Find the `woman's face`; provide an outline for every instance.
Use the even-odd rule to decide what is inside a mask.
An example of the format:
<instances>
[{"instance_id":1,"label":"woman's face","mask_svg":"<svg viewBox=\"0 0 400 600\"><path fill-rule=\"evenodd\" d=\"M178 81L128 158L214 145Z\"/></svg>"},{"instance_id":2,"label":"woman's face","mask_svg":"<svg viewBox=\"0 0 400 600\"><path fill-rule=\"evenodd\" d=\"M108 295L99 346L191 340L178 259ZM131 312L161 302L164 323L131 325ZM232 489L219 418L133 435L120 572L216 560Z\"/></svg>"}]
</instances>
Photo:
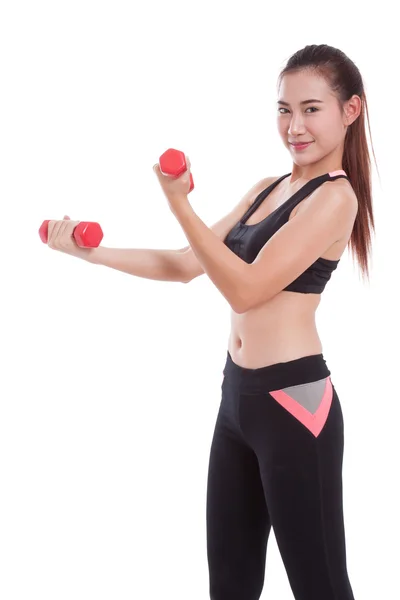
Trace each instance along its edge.
<instances>
[{"instance_id":1,"label":"woman's face","mask_svg":"<svg viewBox=\"0 0 400 600\"><path fill-rule=\"evenodd\" d=\"M277 114L277 122L279 133L285 146L290 152L294 163L301 165L309 164L320 160L336 150L343 150L346 131L345 121L336 98L323 78L305 71L286 75L282 79L278 93ZM290 142L313 142L304 149L295 149ZM305 104L300 103L311 99L316 101Z\"/></svg>"}]
</instances>

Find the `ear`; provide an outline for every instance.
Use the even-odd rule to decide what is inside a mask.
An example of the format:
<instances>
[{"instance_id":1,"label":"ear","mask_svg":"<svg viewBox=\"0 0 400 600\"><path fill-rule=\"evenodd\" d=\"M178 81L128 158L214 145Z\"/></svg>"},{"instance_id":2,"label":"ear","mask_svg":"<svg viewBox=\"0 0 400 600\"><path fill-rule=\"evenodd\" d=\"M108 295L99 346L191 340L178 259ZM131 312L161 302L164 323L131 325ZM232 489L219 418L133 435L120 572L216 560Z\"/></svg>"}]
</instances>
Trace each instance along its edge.
<instances>
[{"instance_id":1,"label":"ear","mask_svg":"<svg viewBox=\"0 0 400 600\"><path fill-rule=\"evenodd\" d=\"M362 102L361 98L357 95L353 95L347 102L345 107L346 121L346 126L349 126L357 119L361 112L362 106Z\"/></svg>"}]
</instances>

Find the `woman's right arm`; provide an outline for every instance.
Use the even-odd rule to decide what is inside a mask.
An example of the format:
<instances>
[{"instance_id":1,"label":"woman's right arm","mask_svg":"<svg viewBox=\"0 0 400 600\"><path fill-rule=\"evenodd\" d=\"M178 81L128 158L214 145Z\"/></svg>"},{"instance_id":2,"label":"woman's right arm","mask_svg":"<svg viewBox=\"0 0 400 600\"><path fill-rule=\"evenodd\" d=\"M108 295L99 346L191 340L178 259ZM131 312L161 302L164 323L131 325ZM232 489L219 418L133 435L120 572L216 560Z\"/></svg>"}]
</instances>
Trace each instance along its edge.
<instances>
[{"instance_id":1,"label":"woman's right arm","mask_svg":"<svg viewBox=\"0 0 400 600\"><path fill-rule=\"evenodd\" d=\"M187 279L187 261L182 251L178 250L150 249L127 249L109 248L102 246L92 249L87 257L87 261L93 264L102 265L139 277L155 280L180 282L185 283Z\"/></svg>"},{"instance_id":2,"label":"woman's right arm","mask_svg":"<svg viewBox=\"0 0 400 600\"><path fill-rule=\"evenodd\" d=\"M93 264L106 266L136 276L155 280L185 282L187 278L187 261L180 250L145 249L129 249L111 248L100 246L92 248L78 246L73 233L79 221L73 221L66 215L62 221L49 221L47 245L52 249L81 259Z\"/></svg>"}]
</instances>

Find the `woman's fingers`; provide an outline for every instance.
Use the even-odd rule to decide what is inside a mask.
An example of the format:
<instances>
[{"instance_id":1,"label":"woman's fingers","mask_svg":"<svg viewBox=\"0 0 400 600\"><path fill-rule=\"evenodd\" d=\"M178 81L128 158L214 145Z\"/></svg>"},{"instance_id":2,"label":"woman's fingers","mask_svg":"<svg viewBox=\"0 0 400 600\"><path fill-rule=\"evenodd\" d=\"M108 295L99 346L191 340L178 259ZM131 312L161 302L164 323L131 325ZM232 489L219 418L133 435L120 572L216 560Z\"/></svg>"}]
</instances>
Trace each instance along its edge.
<instances>
[{"instance_id":1,"label":"woman's fingers","mask_svg":"<svg viewBox=\"0 0 400 600\"><path fill-rule=\"evenodd\" d=\"M67 219L56 221L49 221L48 228L48 246L53 249L60 250L76 247L76 243L73 237L73 232L79 221L71 221L69 217Z\"/></svg>"}]
</instances>

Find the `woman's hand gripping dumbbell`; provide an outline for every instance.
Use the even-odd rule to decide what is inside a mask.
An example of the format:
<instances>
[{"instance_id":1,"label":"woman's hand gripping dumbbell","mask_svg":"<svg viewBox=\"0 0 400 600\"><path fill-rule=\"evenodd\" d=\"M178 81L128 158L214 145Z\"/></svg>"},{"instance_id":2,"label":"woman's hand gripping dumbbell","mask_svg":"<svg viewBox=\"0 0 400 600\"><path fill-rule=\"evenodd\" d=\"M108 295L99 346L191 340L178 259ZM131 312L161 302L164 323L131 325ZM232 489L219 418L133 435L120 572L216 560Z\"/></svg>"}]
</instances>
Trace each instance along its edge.
<instances>
[{"instance_id":1,"label":"woman's hand gripping dumbbell","mask_svg":"<svg viewBox=\"0 0 400 600\"><path fill-rule=\"evenodd\" d=\"M42 224L39 230L40 237L43 243L47 243L50 248L67 254L81 258L87 258L92 248L98 247L103 237L103 233L99 224L94 222L87 222L71 221L69 216L64 216L63 220L59 221L45 220Z\"/></svg>"},{"instance_id":2,"label":"woman's hand gripping dumbbell","mask_svg":"<svg viewBox=\"0 0 400 600\"><path fill-rule=\"evenodd\" d=\"M159 162L152 167L156 174L164 194L168 201L169 207L176 217L178 212L188 201L187 195L194 189L194 185L192 175L190 171L190 163L189 159L183 152L170 148L160 156Z\"/></svg>"},{"instance_id":3,"label":"woman's hand gripping dumbbell","mask_svg":"<svg viewBox=\"0 0 400 600\"><path fill-rule=\"evenodd\" d=\"M159 160L159 165L160 175L167 175L174 179L178 178L186 172L190 167L190 160L188 165L185 154L181 151L171 148L162 154ZM189 188L186 193L190 193L194 188L194 184L192 175L189 171ZM174 187L173 181L170 182L170 187Z\"/></svg>"}]
</instances>

